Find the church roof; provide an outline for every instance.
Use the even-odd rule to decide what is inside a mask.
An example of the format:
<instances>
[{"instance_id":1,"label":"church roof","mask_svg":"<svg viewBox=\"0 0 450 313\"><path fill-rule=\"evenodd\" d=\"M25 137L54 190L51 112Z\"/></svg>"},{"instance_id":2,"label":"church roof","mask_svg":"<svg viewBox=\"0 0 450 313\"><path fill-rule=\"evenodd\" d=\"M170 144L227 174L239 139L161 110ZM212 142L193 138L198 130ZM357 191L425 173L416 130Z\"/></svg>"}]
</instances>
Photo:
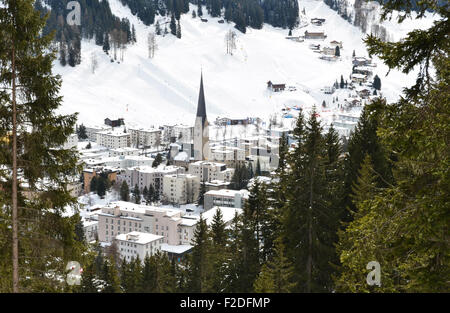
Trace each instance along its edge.
<instances>
[{"instance_id":1,"label":"church roof","mask_svg":"<svg viewBox=\"0 0 450 313\"><path fill-rule=\"evenodd\" d=\"M200 89L198 103L197 113L197 117L202 117L203 124L205 122L206 118L206 104L205 100L203 82L203 78L201 74L201 76Z\"/></svg>"}]
</instances>

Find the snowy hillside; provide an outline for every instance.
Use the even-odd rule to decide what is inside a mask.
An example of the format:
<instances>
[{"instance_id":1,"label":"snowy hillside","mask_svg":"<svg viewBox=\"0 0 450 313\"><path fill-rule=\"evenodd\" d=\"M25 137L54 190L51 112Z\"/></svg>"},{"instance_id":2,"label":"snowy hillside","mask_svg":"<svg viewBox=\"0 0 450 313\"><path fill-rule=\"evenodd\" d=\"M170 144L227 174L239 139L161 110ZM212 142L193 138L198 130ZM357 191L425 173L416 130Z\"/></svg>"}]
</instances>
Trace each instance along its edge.
<instances>
[{"instance_id":1,"label":"snowy hillside","mask_svg":"<svg viewBox=\"0 0 450 313\"><path fill-rule=\"evenodd\" d=\"M262 30L248 29L245 35L236 30L238 37L236 53L232 56L226 54L224 37L227 30L233 28L233 24L218 24L218 18L207 17L208 23L201 22L200 18L192 19L191 14L181 15L182 38L178 39L170 34L164 37L157 36L158 49L154 59L148 59L147 36L154 27L147 27L131 14L129 9L121 4L119 0L108 0L113 14L119 17L127 17L137 30L137 43L126 50L124 62L120 64L110 62L110 57L92 42L82 41L82 64L74 68L61 66L55 61L55 72L63 76L62 94L64 98L62 112L67 113L79 112L79 123L101 123L105 117L124 117L127 122L135 122L145 126L156 126L166 123L177 123L194 124L201 70L203 70L208 116L211 121L218 116L241 117L260 117L265 118L285 105L297 105L308 108L315 104L319 107L324 99L330 104L331 96L323 94L319 89L331 85L343 75L348 80L352 69L351 55L354 49L358 56L367 56L360 30L345 21L321 1L299 0L300 10L306 9L308 21L314 17L327 19L322 27L310 25L293 31L294 36L303 35L305 30L311 31L324 30L328 37L321 44L326 45L332 40L342 41L341 60L334 63L319 59L319 55L309 48L311 41L301 43L285 39L288 30L278 29L265 25ZM375 70L382 82L382 92L391 102L397 98L403 86L413 84L415 75L392 72L386 78L387 68L375 57L374 62L378 65ZM275 94L268 91L266 82L270 81L295 87L297 91L287 91ZM95 73L91 72L91 54L96 54L99 66Z\"/></svg>"}]
</instances>

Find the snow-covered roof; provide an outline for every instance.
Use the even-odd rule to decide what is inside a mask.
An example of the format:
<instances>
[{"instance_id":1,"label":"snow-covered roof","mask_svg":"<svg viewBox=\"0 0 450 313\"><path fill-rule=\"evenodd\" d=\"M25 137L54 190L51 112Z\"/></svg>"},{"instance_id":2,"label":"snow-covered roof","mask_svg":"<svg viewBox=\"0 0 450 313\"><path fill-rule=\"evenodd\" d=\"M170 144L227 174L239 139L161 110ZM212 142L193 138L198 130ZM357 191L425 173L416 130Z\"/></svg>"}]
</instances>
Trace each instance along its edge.
<instances>
[{"instance_id":1,"label":"snow-covered roof","mask_svg":"<svg viewBox=\"0 0 450 313\"><path fill-rule=\"evenodd\" d=\"M242 214L243 210L239 208L221 207L216 206L207 211L202 214L203 220L204 218L208 226L212 224L214 215L216 214L217 210L219 210L220 208L223 217L222 218L225 223L229 223L234 217L237 212L238 215Z\"/></svg>"},{"instance_id":2,"label":"snow-covered roof","mask_svg":"<svg viewBox=\"0 0 450 313\"><path fill-rule=\"evenodd\" d=\"M164 238L164 236L157 235L153 234L134 231L125 234L121 234L116 236L116 240L127 241L128 241L139 244L146 244Z\"/></svg>"},{"instance_id":3,"label":"snow-covered roof","mask_svg":"<svg viewBox=\"0 0 450 313\"><path fill-rule=\"evenodd\" d=\"M194 247L190 245L170 245L166 243L162 243L160 247L162 251L163 251L176 254L181 254L186 252L192 249Z\"/></svg>"},{"instance_id":4,"label":"snow-covered roof","mask_svg":"<svg viewBox=\"0 0 450 313\"><path fill-rule=\"evenodd\" d=\"M189 161L189 157L187 153L184 151L180 152L174 157L175 162L176 161Z\"/></svg>"}]
</instances>

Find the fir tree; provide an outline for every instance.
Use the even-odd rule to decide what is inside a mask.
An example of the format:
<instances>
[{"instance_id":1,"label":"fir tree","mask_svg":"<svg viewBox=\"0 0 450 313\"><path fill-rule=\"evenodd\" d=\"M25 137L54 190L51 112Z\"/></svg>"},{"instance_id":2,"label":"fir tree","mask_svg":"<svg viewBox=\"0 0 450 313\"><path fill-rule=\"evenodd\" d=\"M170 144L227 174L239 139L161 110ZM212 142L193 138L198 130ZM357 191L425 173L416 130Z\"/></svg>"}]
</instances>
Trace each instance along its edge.
<instances>
[{"instance_id":1,"label":"fir tree","mask_svg":"<svg viewBox=\"0 0 450 313\"><path fill-rule=\"evenodd\" d=\"M176 30L176 34L177 38L181 39L181 27L180 22L178 19Z\"/></svg>"},{"instance_id":2,"label":"fir tree","mask_svg":"<svg viewBox=\"0 0 450 313\"><path fill-rule=\"evenodd\" d=\"M116 268L115 261L111 258L109 258L104 261L102 273L103 274L104 286L102 292L105 293L118 293L122 292L120 285L120 280L118 272Z\"/></svg>"},{"instance_id":3,"label":"fir tree","mask_svg":"<svg viewBox=\"0 0 450 313\"><path fill-rule=\"evenodd\" d=\"M293 291L297 283L294 280L294 267L284 253L285 248L280 239L277 239L275 247L275 254L272 260L263 265L262 269L254 285L255 292L272 293L288 293Z\"/></svg>"},{"instance_id":4,"label":"fir tree","mask_svg":"<svg viewBox=\"0 0 450 313\"><path fill-rule=\"evenodd\" d=\"M172 35L176 36L177 34L177 28L174 14L172 14L170 24L170 31Z\"/></svg>"},{"instance_id":5,"label":"fir tree","mask_svg":"<svg viewBox=\"0 0 450 313\"><path fill-rule=\"evenodd\" d=\"M137 204L139 204L141 199L140 191L138 185L136 184L132 192L134 202Z\"/></svg>"},{"instance_id":6,"label":"fir tree","mask_svg":"<svg viewBox=\"0 0 450 313\"><path fill-rule=\"evenodd\" d=\"M190 266L189 282L188 283L190 292L206 292L210 291L211 270L210 267L211 265L209 256L211 243L210 239L208 235L208 227L205 220L201 216L196 228L194 232L194 236L193 243L194 247L192 253L192 260Z\"/></svg>"},{"instance_id":7,"label":"fir tree","mask_svg":"<svg viewBox=\"0 0 450 313\"><path fill-rule=\"evenodd\" d=\"M159 153L158 153L155 158L152 164L152 166L153 168L157 168L162 162L162 155Z\"/></svg>"},{"instance_id":8,"label":"fir tree","mask_svg":"<svg viewBox=\"0 0 450 313\"><path fill-rule=\"evenodd\" d=\"M125 182L127 181L123 181L121 185L120 192L120 197L121 201L129 201L129 188L127 183Z\"/></svg>"}]
</instances>

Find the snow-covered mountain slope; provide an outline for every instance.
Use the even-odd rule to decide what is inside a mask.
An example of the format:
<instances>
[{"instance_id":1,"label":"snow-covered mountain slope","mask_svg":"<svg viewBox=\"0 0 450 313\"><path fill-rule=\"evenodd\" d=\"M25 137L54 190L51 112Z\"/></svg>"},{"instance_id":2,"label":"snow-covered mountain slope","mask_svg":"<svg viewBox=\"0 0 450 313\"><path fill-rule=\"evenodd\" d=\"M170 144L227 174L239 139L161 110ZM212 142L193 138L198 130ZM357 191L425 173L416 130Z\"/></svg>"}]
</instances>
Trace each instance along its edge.
<instances>
[{"instance_id":1,"label":"snow-covered mountain slope","mask_svg":"<svg viewBox=\"0 0 450 313\"><path fill-rule=\"evenodd\" d=\"M178 39L170 34L164 37L157 36L158 49L153 59L148 59L147 36L155 28L145 26L118 0L108 0L114 15L127 18L136 26L138 43L127 48L124 61L119 64L110 62L110 57L92 42L82 41L82 64L74 68L61 66L55 61L55 72L63 76L62 92L64 103L61 110L65 113L79 112L79 123L101 123L105 117L124 117L127 122L138 123L144 126L157 126L166 123L179 123L194 124L201 70L203 70L207 109L210 121L219 116L244 117L258 117L266 118L285 104L305 106L320 105L324 99L329 103L331 98L319 90L325 86L331 86L342 75L348 80L352 67L351 57L354 49L358 56L367 56L360 31L345 21L321 1L299 0L300 10L306 9L308 21L314 17L326 18L326 22L321 28L312 25L294 30L293 35L303 35L305 31L324 30L328 38L320 44L327 45L331 40L344 41L340 62L329 62L319 59L319 54L309 49L310 41L300 43L285 39L288 30L277 29L267 25L261 30L248 29L245 35L236 30L238 37L236 53L232 56L226 54L224 36L229 29L234 29L232 24L218 24L218 18L207 17L208 23L201 22L200 18L192 19L191 14L181 15L182 38ZM407 76L398 72L391 72L386 78L387 68L375 57L375 73L381 77L383 94L392 101L398 97L403 87L414 82L415 75L411 74ZM267 90L267 83L270 79L273 83L285 83L289 86L295 86L297 91L279 93L272 93ZM99 66L95 73L91 72L91 53L96 54Z\"/></svg>"}]
</instances>

